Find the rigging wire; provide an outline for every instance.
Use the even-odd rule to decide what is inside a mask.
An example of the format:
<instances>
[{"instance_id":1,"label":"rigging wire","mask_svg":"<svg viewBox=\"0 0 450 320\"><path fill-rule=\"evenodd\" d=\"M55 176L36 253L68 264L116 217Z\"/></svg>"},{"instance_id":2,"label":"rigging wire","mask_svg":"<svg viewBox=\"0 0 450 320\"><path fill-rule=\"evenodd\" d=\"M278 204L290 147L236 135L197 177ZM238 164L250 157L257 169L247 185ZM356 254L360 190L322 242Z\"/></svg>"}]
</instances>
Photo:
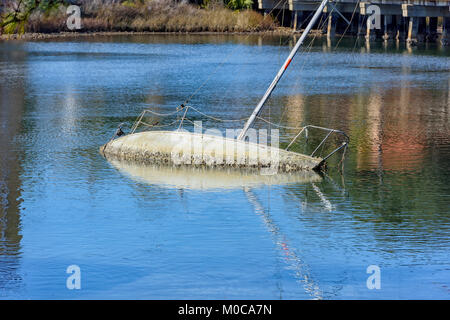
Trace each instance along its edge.
<instances>
[{"instance_id":1,"label":"rigging wire","mask_svg":"<svg viewBox=\"0 0 450 320\"><path fill-rule=\"evenodd\" d=\"M353 10L351 18L349 23L332 50L332 52L336 52L339 45L343 38L346 34L355 16L356 10L360 2L360 0L358 0ZM310 52L312 48L313 43L317 36L317 32L313 38L310 42L308 46L301 52L301 56L305 54L305 52ZM327 18L325 18L323 22L321 21L319 22L319 26L316 30L321 30L331 15L334 10L334 7L328 14ZM307 61L306 59L301 60L303 61L300 71L302 71ZM280 118L279 124L282 121L285 113L285 109L284 109ZM325 65L322 65L319 71L320 73L325 67ZM329 126L331 121L332 118L329 118L327 126ZM355 48L356 46L356 41L355 43ZM334 110L335 114L336 110ZM357 29L360 30L360 28ZM323 15L321 18L322 19Z\"/></svg>"},{"instance_id":2,"label":"rigging wire","mask_svg":"<svg viewBox=\"0 0 450 320\"><path fill-rule=\"evenodd\" d=\"M188 97L181 105L182 106L186 105L209 81L212 77L212 76L218 72L219 68L223 66L228 60L237 48L236 46L226 57L225 57L223 61L219 63L211 73L207 79ZM278 2L269 12L263 19L259 25L263 23L267 16L270 16L273 11L283 2L286 0L279 0ZM271 25L272 27L275 23L275 19L274 21ZM245 39L247 39L250 35L251 34L247 35Z\"/></svg>"},{"instance_id":3,"label":"rigging wire","mask_svg":"<svg viewBox=\"0 0 450 320\"><path fill-rule=\"evenodd\" d=\"M277 14L276 14L272 23L271 22L271 26L273 26L276 24L276 20L277 22L279 16L282 12L280 9ZM222 92L222 96L227 96L227 95L231 90L231 86L229 86ZM267 33L264 33L260 36L262 40L264 38L267 36ZM248 34L244 39L244 40L248 39L251 35L252 34ZM273 10L271 10L271 12L274 11L276 6L275 6ZM231 55L236 49L229 54ZM280 0L282 1L284 0ZM241 70L242 72L242 69Z\"/></svg>"},{"instance_id":4,"label":"rigging wire","mask_svg":"<svg viewBox=\"0 0 450 320\"><path fill-rule=\"evenodd\" d=\"M183 120L179 118L179 112L184 109L186 104L201 90L212 77L225 62L230 58L233 53L238 48L235 48L226 56L224 60L220 63L203 83L197 88L195 92L184 101L181 105L177 107L176 111L169 113L158 113L149 109L143 110L141 114L137 117L132 126L131 132L134 132L142 121L142 119L146 112L148 112L160 116L167 116L177 114L177 121ZM269 11L268 16L277 8L280 3L285 0L279 0L279 2L275 5L273 9ZM273 27L276 23L277 18L281 11L275 16L273 21L269 27ZM189 106L191 108L200 113L202 113L199 110L194 108L195 107ZM249 34L243 39L248 39L251 34ZM265 18L265 16L260 24L261 25ZM267 35L263 34L262 38ZM211 117L206 115L203 113L207 117ZM226 121L222 119L218 120Z\"/></svg>"},{"instance_id":5,"label":"rigging wire","mask_svg":"<svg viewBox=\"0 0 450 320\"><path fill-rule=\"evenodd\" d=\"M344 36L345 36L349 28L353 22L357 7L358 7L360 0L358 0L353 10L351 18L347 26L332 50L332 52L336 52L337 49ZM317 36L317 32L313 38L305 49L301 51L301 56L305 54L305 52L310 52L312 48L313 43ZM328 17L322 21L319 21L319 27L316 29L320 30L322 29L326 21L330 18L334 8L328 13ZM286 110L283 109L278 125L280 124L284 116ZM302 70L306 64L306 59L304 59L300 70ZM322 145L320 152L321 156L324 150L324 145ZM330 118L329 117L327 126L329 126L332 118L334 118L334 116ZM324 66L323 64L320 70L323 70ZM334 109L333 114L335 115L336 111ZM264 121L266 120L264 119L257 117ZM346 151L347 147L346 145L344 152ZM343 157L340 162L342 164ZM321 16L321 20L322 20L323 16ZM358 34L360 29L358 28ZM345 152L342 156L344 157ZM366 18L365 16L363 20ZM356 48L356 41L355 46Z\"/></svg>"},{"instance_id":6,"label":"rigging wire","mask_svg":"<svg viewBox=\"0 0 450 320\"><path fill-rule=\"evenodd\" d=\"M312 49L313 44L317 36L317 33L316 33L306 47L302 50L300 52L299 56L296 61L300 61L300 58L304 56L306 52L310 53ZM318 26L317 30L321 30L323 27L326 20L328 19L323 19L323 18L323 14L318 22ZM282 121L287 108L283 108L278 124L281 124ZM300 72L303 71L307 61L307 59L302 59L303 62L300 69ZM288 74L293 68L292 68L286 73ZM293 65L297 64L296 63L295 61L292 65ZM322 19L324 20L323 22Z\"/></svg>"},{"instance_id":7,"label":"rigging wire","mask_svg":"<svg viewBox=\"0 0 450 320\"><path fill-rule=\"evenodd\" d=\"M187 119L186 116L188 109L192 109L203 116L207 118L211 119L215 121L226 122L238 122L243 121L249 118L235 119L223 119L216 117L211 116L204 113L192 106L187 106L183 103L176 111L168 113L160 113L153 111L149 109L144 110L141 114L137 119L134 126L134 131L138 125L142 123L147 126L155 127L159 127L168 126L179 121L181 127L183 119ZM167 125L155 126L157 125L151 125L142 121L143 117L147 111L148 112L158 116L169 116L177 114L177 120ZM189 98L185 100L185 103L195 95L206 83L217 70L219 67L225 63L234 51L233 50L216 69L210 76ZM266 120L258 116L257 118L269 124L269 125L273 125L279 128L292 129L301 129L301 127L293 127L280 125L281 121L277 124ZM311 50L313 42L317 36L317 33L310 42L306 48L306 49L300 52L300 56L304 54L307 50ZM323 21L322 23L323 16L321 16L321 20L319 22L319 30L323 27ZM182 119L179 118L179 112L185 108ZM283 0L280 0L274 8L269 12L273 12L275 9ZM306 63L306 60L301 67L303 68ZM275 18L277 18L281 11L280 11ZM305 20L302 24L306 22ZM248 35L246 38L250 37Z\"/></svg>"},{"instance_id":8,"label":"rigging wire","mask_svg":"<svg viewBox=\"0 0 450 320\"><path fill-rule=\"evenodd\" d=\"M217 117L210 116L191 106L185 106L183 103L175 112L167 113L160 113L150 110L144 110L140 116L138 125L141 123L146 126L154 128L157 127L165 127L170 126L180 121L180 129L184 120L196 126L199 126L185 116L190 108L207 118L217 121L226 122L235 122L247 120L249 118L235 119L221 119ZM149 124L141 121L146 111L158 116L168 116L177 114L177 120L165 125ZM259 116L256 118L269 124L269 127L274 126L279 128L299 130L303 127L293 127L281 125L282 117L283 119L285 111L284 109L279 122L277 125L271 121L271 109L269 104L269 121ZM215 69L206 80L185 102L186 103L202 88L205 86L208 81L229 58L236 49L234 49ZM300 56L301 56L311 51L314 41L319 33L316 32L311 40L304 50L300 51ZM321 15L318 30L321 30L333 11L334 7L328 14L328 18L323 19L325 15ZM336 51L338 45L347 31L350 25L349 24L340 38L333 51ZM179 112L185 108L181 121L179 117ZM351 22L353 20L359 0L358 1L352 15ZM301 69L302 71L306 64L306 60L304 60ZM283 22L284 20L284 7L283 9ZM280 0L277 5L278 5L283 1ZM276 8L274 7L271 12Z\"/></svg>"}]
</instances>

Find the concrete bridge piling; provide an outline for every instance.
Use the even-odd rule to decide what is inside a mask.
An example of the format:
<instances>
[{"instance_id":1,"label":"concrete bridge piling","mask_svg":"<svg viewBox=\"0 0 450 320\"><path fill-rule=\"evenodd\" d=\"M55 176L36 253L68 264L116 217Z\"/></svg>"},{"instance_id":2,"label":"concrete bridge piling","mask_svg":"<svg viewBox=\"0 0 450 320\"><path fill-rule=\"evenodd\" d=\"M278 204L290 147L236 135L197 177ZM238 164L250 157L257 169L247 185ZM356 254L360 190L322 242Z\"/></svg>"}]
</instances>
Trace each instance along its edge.
<instances>
[{"instance_id":1,"label":"concrete bridge piling","mask_svg":"<svg viewBox=\"0 0 450 320\"><path fill-rule=\"evenodd\" d=\"M324 10L324 16L316 27L321 29L331 39L338 34L346 33L364 37L368 42L376 39L404 41L410 44L439 41L444 45L450 45L450 0L374 0L370 1L356 0L332 0ZM284 17L284 25L289 26L296 30L304 28L313 11L319 6L321 0L258 0L258 8L266 13L272 11L285 10Z\"/></svg>"}]
</instances>

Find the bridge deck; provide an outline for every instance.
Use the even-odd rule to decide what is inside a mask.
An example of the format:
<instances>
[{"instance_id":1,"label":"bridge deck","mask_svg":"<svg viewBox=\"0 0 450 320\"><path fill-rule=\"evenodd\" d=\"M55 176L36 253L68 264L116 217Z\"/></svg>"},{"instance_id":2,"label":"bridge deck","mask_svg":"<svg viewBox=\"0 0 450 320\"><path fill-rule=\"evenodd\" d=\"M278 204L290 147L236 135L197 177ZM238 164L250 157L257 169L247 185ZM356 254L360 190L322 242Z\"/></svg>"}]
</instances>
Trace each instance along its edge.
<instances>
[{"instance_id":1,"label":"bridge deck","mask_svg":"<svg viewBox=\"0 0 450 320\"><path fill-rule=\"evenodd\" d=\"M358 4L367 5L378 5L381 10L381 14L398 14L402 15L405 7L410 9L410 16L441 17L450 17L450 0L438 0L434 1L428 0L410 0L406 1L402 0L373 0L369 1L349 0L335 0L331 2L342 12L352 12ZM259 9L267 10L278 9L286 9L292 11L311 11L318 7L321 1L319 0L258 0L258 5ZM357 12L359 13L359 8L356 8Z\"/></svg>"},{"instance_id":2,"label":"bridge deck","mask_svg":"<svg viewBox=\"0 0 450 320\"><path fill-rule=\"evenodd\" d=\"M328 37L332 37L345 23L349 23L350 17L355 13L350 33L357 34L364 34L367 40L371 40L381 36L385 40L391 39L404 40L411 43L426 41L435 41L439 39L441 43L445 45L450 44L450 0L372 0L368 1L352 0L332 0L323 11L327 13L328 22L324 27ZM258 0L258 7L266 13L275 10L286 10L291 12L287 20L291 27L295 29L299 26L304 25L308 15L304 13L317 10L321 0ZM375 19L376 27L367 24L370 19L371 24Z\"/></svg>"}]
</instances>

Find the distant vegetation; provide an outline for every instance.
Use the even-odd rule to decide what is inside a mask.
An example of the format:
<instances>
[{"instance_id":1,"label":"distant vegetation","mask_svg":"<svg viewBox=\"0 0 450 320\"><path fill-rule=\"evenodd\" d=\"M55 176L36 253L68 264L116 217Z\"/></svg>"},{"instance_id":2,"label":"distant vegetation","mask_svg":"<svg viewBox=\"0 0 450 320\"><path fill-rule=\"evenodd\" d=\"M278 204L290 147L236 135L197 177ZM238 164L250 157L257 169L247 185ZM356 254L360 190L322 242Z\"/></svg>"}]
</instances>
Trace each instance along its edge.
<instances>
[{"instance_id":1,"label":"distant vegetation","mask_svg":"<svg viewBox=\"0 0 450 320\"><path fill-rule=\"evenodd\" d=\"M217 2L225 4L227 7L233 10L247 9L251 9L253 5L253 0L203 0L203 5L207 6L208 5L212 3L217 3Z\"/></svg>"},{"instance_id":2,"label":"distant vegetation","mask_svg":"<svg viewBox=\"0 0 450 320\"><path fill-rule=\"evenodd\" d=\"M4 0L0 6L1 19L0 28L0 33L55 33L65 31L69 31L66 24L68 16L66 9L69 4L77 4L81 9L81 28L78 32L115 32L119 31L152 32L243 32L272 30L275 26L274 19L269 16L264 17L259 13L251 9L253 0L208 0L192 2L176 0L129 0L125 1L111 0L80 0L76 1L60 0L18 0L12 1Z\"/></svg>"}]
</instances>

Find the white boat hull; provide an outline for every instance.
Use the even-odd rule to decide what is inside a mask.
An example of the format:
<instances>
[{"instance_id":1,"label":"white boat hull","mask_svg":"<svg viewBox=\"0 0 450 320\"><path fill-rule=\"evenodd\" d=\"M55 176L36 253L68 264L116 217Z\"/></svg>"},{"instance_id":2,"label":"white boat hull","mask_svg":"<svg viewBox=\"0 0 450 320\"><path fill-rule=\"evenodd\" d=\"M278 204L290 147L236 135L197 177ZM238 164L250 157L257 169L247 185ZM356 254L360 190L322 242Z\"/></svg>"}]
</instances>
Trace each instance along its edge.
<instances>
[{"instance_id":1,"label":"white boat hull","mask_svg":"<svg viewBox=\"0 0 450 320\"><path fill-rule=\"evenodd\" d=\"M218 167L253 168L260 168L268 170L286 172L317 169L322 163L322 159L284 150L270 146L217 136L179 131L147 131L123 136L109 142L100 148L100 152L107 158L112 158L135 161L150 164L161 164Z\"/></svg>"}]
</instances>

